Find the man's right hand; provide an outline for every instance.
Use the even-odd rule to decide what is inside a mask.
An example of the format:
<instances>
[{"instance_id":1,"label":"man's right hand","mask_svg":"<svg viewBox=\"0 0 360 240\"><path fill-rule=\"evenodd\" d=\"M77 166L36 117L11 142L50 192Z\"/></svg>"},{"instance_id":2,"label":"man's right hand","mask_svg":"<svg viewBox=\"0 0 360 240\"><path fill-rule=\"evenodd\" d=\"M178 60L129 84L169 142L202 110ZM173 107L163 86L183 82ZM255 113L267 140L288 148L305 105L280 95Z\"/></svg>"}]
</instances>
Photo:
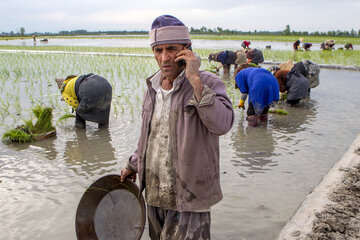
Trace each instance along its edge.
<instances>
[{"instance_id":1,"label":"man's right hand","mask_svg":"<svg viewBox=\"0 0 360 240\"><path fill-rule=\"evenodd\" d=\"M136 180L136 172L132 170L125 167L121 169L121 182L124 182L127 177L131 177L130 178L134 183Z\"/></svg>"}]
</instances>

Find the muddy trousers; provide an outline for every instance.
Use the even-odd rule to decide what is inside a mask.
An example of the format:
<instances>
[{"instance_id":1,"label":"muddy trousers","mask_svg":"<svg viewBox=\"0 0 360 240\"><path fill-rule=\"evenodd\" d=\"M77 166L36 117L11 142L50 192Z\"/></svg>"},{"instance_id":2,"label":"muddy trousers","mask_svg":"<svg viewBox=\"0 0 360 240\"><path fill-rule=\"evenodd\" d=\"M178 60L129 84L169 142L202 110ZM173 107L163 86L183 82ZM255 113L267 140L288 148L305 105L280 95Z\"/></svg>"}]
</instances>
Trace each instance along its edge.
<instances>
[{"instance_id":1,"label":"muddy trousers","mask_svg":"<svg viewBox=\"0 0 360 240\"><path fill-rule=\"evenodd\" d=\"M270 108L270 106L265 107L260 115L256 115L255 110L252 103L250 102L249 101L249 106L247 112L247 116L248 125L253 127L257 127L258 125L258 121L267 123L268 119L268 112Z\"/></svg>"},{"instance_id":2,"label":"muddy trousers","mask_svg":"<svg viewBox=\"0 0 360 240\"><path fill-rule=\"evenodd\" d=\"M210 212L180 212L172 210L166 210L161 208L148 205L147 207L148 215L149 229L149 233L151 240L210 240Z\"/></svg>"},{"instance_id":3,"label":"muddy trousers","mask_svg":"<svg viewBox=\"0 0 360 240\"><path fill-rule=\"evenodd\" d=\"M225 74L229 74L230 73L230 69L231 65L229 64L224 64L222 65L223 69L223 73Z\"/></svg>"},{"instance_id":4,"label":"muddy trousers","mask_svg":"<svg viewBox=\"0 0 360 240\"><path fill-rule=\"evenodd\" d=\"M80 115L76 113L75 126L75 128L81 129L85 129L86 127L86 122L83 118L82 119ZM106 128L108 127L108 123L98 123L98 127L101 128Z\"/></svg>"}]
</instances>

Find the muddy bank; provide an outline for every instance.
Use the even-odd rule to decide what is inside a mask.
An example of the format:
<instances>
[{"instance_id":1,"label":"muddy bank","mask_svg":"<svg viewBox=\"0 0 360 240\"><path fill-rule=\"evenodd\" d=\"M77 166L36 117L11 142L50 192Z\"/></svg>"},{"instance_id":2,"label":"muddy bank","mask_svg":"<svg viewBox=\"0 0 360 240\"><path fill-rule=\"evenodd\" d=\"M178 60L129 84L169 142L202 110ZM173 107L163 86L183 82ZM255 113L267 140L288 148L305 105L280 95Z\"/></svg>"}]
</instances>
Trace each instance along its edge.
<instances>
[{"instance_id":1,"label":"muddy bank","mask_svg":"<svg viewBox=\"0 0 360 240\"><path fill-rule=\"evenodd\" d=\"M280 234L278 240L298 240L302 239L315 240L340 240L344 239L349 240L356 239L360 239L360 133L349 149L338 163L331 169L318 186L306 199L299 208Z\"/></svg>"}]
</instances>

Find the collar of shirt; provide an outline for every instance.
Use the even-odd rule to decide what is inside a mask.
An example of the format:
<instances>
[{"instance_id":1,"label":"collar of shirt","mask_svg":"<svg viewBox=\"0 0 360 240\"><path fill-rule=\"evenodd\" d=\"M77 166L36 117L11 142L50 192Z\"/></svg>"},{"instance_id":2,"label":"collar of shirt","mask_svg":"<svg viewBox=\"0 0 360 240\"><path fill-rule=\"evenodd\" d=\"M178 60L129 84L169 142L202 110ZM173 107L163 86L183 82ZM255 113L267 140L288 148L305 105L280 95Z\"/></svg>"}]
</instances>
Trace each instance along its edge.
<instances>
[{"instance_id":1,"label":"collar of shirt","mask_svg":"<svg viewBox=\"0 0 360 240\"><path fill-rule=\"evenodd\" d=\"M161 71L160 71L153 76L150 80L150 82L152 83L152 87L159 95L159 93L163 95L163 97L165 97L164 94L167 95L169 95L176 87L177 86L184 75L185 74L185 70L183 70L174 81L172 89L168 90L163 90L161 87L161 82L163 78Z\"/></svg>"}]
</instances>

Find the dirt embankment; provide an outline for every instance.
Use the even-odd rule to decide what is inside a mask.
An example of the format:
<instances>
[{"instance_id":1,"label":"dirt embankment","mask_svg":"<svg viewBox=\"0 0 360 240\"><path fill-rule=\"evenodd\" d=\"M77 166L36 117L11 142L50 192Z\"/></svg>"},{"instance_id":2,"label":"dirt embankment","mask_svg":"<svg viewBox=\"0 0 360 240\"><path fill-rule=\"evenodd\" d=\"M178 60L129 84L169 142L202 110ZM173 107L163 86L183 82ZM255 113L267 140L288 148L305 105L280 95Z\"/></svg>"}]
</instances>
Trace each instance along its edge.
<instances>
[{"instance_id":1,"label":"dirt embankment","mask_svg":"<svg viewBox=\"0 0 360 240\"><path fill-rule=\"evenodd\" d=\"M307 239L316 240L324 239L329 240L339 240L360 239L360 165L353 168L342 169L340 170L345 172L344 178L340 184L334 190L328 198L334 203L326 205L323 211L315 214L316 219L313 223L313 232L306 235Z\"/></svg>"},{"instance_id":2,"label":"dirt embankment","mask_svg":"<svg viewBox=\"0 0 360 240\"><path fill-rule=\"evenodd\" d=\"M283 229L279 235L278 240L360 240L360 133L344 155L333 167L314 190L313 192L309 194Z\"/></svg>"}]
</instances>

